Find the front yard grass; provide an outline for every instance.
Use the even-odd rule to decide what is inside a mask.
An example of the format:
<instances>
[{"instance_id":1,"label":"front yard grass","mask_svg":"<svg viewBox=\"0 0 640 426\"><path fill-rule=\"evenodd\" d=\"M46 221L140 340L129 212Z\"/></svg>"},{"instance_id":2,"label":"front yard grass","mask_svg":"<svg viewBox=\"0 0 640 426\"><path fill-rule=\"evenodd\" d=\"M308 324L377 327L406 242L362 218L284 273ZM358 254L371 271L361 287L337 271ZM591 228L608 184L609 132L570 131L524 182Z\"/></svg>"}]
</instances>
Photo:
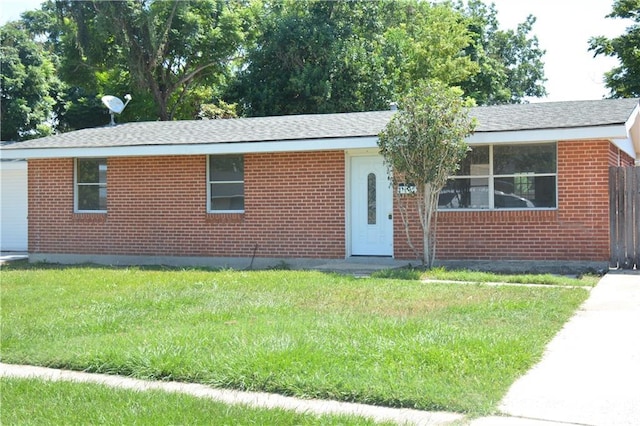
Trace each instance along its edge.
<instances>
[{"instance_id":1,"label":"front yard grass","mask_svg":"<svg viewBox=\"0 0 640 426\"><path fill-rule=\"evenodd\" d=\"M589 294L581 288L463 285L377 278L359 279L342 275L300 271L251 271L151 270L133 268L35 266L24 268L2 267L0 330L2 362L28 364L131 376L139 378L196 382L223 388L271 392L308 398L332 399L398 407L464 412L476 415L491 413L512 382L539 359L546 344Z\"/></svg>"},{"instance_id":2,"label":"front yard grass","mask_svg":"<svg viewBox=\"0 0 640 426\"><path fill-rule=\"evenodd\" d=\"M32 379L18 379L0 378L0 402L3 408L0 413L0 424L7 425L155 425L282 425L303 425L370 426L377 425L374 421L355 416L326 416L317 417L312 414L301 414L281 409L264 409L252 408L240 405L229 405L187 395L154 390L148 391L137 391L112 388L95 384L64 382L50 382Z\"/></svg>"}]
</instances>

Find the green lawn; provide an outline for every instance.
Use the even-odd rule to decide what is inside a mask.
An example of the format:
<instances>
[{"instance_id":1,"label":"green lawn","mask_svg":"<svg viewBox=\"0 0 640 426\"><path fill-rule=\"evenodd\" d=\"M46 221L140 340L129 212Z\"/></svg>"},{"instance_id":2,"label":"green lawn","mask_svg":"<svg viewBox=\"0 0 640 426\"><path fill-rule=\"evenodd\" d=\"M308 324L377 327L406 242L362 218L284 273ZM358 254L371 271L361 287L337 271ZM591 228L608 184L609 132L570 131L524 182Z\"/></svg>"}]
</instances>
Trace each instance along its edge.
<instances>
[{"instance_id":1,"label":"green lawn","mask_svg":"<svg viewBox=\"0 0 640 426\"><path fill-rule=\"evenodd\" d=\"M390 406L484 414L491 413L512 382L539 359L547 343L588 295L587 291L575 288L439 284L384 278L359 279L341 275L298 271L254 271L152 270L132 268L21 266L2 269L0 332L2 361L132 376L142 378L197 382L224 388L265 391L297 396L351 401Z\"/></svg>"},{"instance_id":2,"label":"green lawn","mask_svg":"<svg viewBox=\"0 0 640 426\"><path fill-rule=\"evenodd\" d=\"M106 425L233 425L328 425L353 426L376 425L373 421L353 416L325 416L317 417L311 414L300 414L280 409L257 409L239 405L229 405L181 394L158 391L136 391L116 389L100 385L65 382L49 382L30 379L14 379L0 378L0 402L3 408L0 412L0 424L7 425Z\"/></svg>"}]
</instances>

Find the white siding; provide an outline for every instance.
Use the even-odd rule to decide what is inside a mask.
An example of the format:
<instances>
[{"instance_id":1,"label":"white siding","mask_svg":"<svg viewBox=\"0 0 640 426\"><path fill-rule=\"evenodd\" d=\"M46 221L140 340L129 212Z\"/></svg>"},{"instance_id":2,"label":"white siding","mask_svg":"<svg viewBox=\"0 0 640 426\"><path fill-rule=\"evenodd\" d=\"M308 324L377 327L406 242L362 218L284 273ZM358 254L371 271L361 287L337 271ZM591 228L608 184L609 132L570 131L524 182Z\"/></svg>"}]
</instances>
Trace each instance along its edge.
<instances>
[{"instance_id":1,"label":"white siding","mask_svg":"<svg viewBox=\"0 0 640 426\"><path fill-rule=\"evenodd\" d=\"M27 251L28 246L27 203L27 165L26 161L20 161L18 162L0 162L0 250L5 251Z\"/></svg>"}]
</instances>

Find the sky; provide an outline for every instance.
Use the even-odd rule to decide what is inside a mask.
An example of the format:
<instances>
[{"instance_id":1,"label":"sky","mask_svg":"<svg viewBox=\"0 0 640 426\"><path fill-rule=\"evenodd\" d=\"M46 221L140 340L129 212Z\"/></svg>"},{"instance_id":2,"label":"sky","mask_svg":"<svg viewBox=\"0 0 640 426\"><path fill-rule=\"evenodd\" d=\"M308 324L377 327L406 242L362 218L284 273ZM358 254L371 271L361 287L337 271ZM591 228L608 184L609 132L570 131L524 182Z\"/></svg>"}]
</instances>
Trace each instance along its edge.
<instances>
[{"instance_id":1,"label":"sky","mask_svg":"<svg viewBox=\"0 0 640 426\"><path fill-rule=\"evenodd\" d=\"M493 2L496 6L501 29L514 29L531 14L537 19L533 27L532 34L538 37L540 47L547 52L544 56L547 97L539 99L530 99L531 102L600 99L609 93L603 83L603 74L618 64L617 59L600 56L594 58L593 53L588 51L588 41L590 37L602 35L610 38L623 34L627 26L633 25L632 21L609 18L605 18L611 11L613 0L482 0L489 4ZM23 11L38 9L42 0L1 0L0 5L0 24L19 18Z\"/></svg>"}]
</instances>

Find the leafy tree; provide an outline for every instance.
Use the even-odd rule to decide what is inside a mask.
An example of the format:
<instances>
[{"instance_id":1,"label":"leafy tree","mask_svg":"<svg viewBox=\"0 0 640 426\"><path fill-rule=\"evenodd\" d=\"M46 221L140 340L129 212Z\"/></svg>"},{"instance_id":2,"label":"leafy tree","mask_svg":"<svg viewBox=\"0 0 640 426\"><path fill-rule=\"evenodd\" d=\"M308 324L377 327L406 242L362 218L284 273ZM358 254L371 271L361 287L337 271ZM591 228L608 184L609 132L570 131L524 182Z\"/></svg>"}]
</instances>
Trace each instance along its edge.
<instances>
[{"instance_id":1,"label":"leafy tree","mask_svg":"<svg viewBox=\"0 0 640 426\"><path fill-rule=\"evenodd\" d=\"M375 44L371 39L362 36L362 32L376 24L380 2L347 2L306 0L302 1L289 0L265 2L261 12L260 33L255 45L248 53L246 63L230 96L238 100L245 114L255 116L366 110L379 109L385 96L380 58L374 54ZM382 96L370 96L375 93Z\"/></svg>"},{"instance_id":2,"label":"leafy tree","mask_svg":"<svg viewBox=\"0 0 640 426\"><path fill-rule=\"evenodd\" d=\"M265 1L260 13L259 32L255 46L248 50L246 65L239 74L235 86L227 94L227 100L238 102L245 115L274 115L304 113L345 112L388 108L388 103L401 97L422 80L438 79L447 84L460 86L480 104L521 102L525 96L541 96L545 95L542 54L536 38L529 35L535 18L530 17L514 31L498 30L495 7L488 8L478 0L471 0L467 6L417 1L343 1Z\"/></svg>"},{"instance_id":3,"label":"leafy tree","mask_svg":"<svg viewBox=\"0 0 640 426\"><path fill-rule=\"evenodd\" d=\"M379 134L378 144L389 170L389 174L395 188L401 184L405 189L402 194L395 192L409 244L421 259L424 265L431 267L435 258L435 228L439 193L445 185L449 176L455 173L468 150L465 138L472 133L475 127L475 121L469 117L468 109L473 103L472 99L463 100L461 89L449 87L437 80L428 80L421 83L402 99L397 112L383 131ZM416 211L422 231L422 255L412 241L410 230L410 213Z\"/></svg>"},{"instance_id":4,"label":"leafy tree","mask_svg":"<svg viewBox=\"0 0 640 426\"><path fill-rule=\"evenodd\" d=\"M610 96L615 98L640 96L640 0L615 0L612 12L606 17L629 19L633 20L634 24L628 27L625 34L609 39L603 36L592 37L589 41L590 45L589 50L594 52L594 56L602 55L619 58L620 65L605 73L605 84L610 90Z\"/></svg>"},{"instance_id":5,"label":"leafy tree","mask_svg":"<svg viewBox=\"0 0 640 426\"><path fill-rule=\"evenodd\" d=\"M432 4L428 2L410 1L389 5L387 21L382 43L382 50L376 53L386 58L386 74L390 81L396 98L403 96L422 81L429 79L437 79L446 84L454 84L465 80L478 72L477 66L464 51L471 41L471 35L466 26L465 17L448 3Z\"/></svg>"},{"instance_id":6,"label":"leafy tree","mask_svg":"<svg viewBox=\"0 0 640 426\"><path fill-rule=\"evenodd\" d=\"M1 131L1 139L14 141L46 135L52 133L51 122L57 93L61 85L55 73L55 58L48 54L42 45L33 40L20 21L6 23L0 30L0 67L2 71L0 78L0 97L2 122Z\"/></svg>"},{"instance_id":7,"label":"leafy tree","mask_svg":"<svg viewBox=\"0 0 640 426\"><path fill-rule=\"evenodd\" d=\"M469 29L472 39L465 51L469 58L478 65L480 71L464 80L459 81L461 88L480 105L489 105L522 102L525 97L541 97L546 95L543 59L544 51L539 46L537 37L530 35L536 18L531 15L514 30L500 30L497 18L497 11L494 4L488 6L480 0L468 0L466 8L460 3L457 7L467 16Z\"/></svg>"},{"instance_id":8,"label":"leafy tree","mask_svg":"<svg viewBox=\"0 0 640 426\"><path fill-rule=\"evenodd\" d=\"M207 97L224 85L230 70L229 66L243 41L246 24L243 3L219 0L182 1L136 0L121 1L56 1L63 17L72 19L75 30L75 44L78 48L74 53L73 63L75 68L88 70L92 73L119 70L130 78L135 87L149 94L157 108L157 116L162 120L169 120L179 116L191 118L196 116L203 96Z\"/></svg>"}]
</instances>

